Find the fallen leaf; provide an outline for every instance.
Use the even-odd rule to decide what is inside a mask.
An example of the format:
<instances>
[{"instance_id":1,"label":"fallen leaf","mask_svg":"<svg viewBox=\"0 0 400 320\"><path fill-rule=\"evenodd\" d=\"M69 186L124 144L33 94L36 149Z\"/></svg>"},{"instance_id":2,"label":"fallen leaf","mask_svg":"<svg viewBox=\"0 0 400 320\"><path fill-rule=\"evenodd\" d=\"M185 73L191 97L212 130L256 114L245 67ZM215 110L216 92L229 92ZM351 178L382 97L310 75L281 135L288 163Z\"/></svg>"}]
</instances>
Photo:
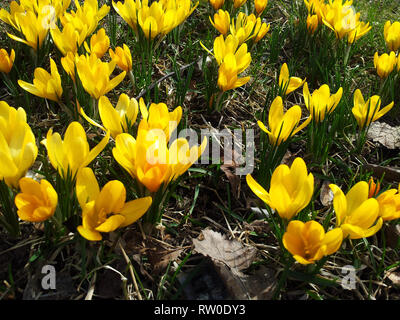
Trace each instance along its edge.
<instances>
[{"instance_id":1,"label":"fallen leaf","mask_svg":"<svg viewBox=\"0 0 400 320\"><path fill-rule=\"evenodd\" d=\"M333 200L333 193L329 186L332 183L329 181L324 181L321 187L320 192L320 201L323 206L326 207L331 205Z\"/></svg>"},{"instance_id":2,"label":"fallen leaf","mask_svg":"<svg viewBox=\"0 0 400 320\"><path fill-rule=\"evenodd\" d=\"M157 274L161 271L165 270L170 262L174 261L178 259L183 250L184 249L177 249L175 250L165 250L149 251L148 254L149 261L153 266L153 272Z\"/></svg>"},{"instance_id":3,"label":"fallen leaf","mask_svg":"<svg viewBox=\"0 0 400 320\"><path fill-rule=\"evenodd\" d=\"M393 127L383 122L373 122L370 126L367 134L367 138L373 140L371 141L377 142L389 149L396 149L400 148L400 127Z\"/></svg>"},{"instance_id":4,"label":"fallen leaf","mask_svg":"<svg viewBox=\"0 0 400 320\"><path fill-rule=\"evenodd\" d=\"M248 268L254 260L257 252L255 248L249 246L245 246L240 242L236 240L228 240L225 235L223 235L210 229L204 229L199 237L199 238L204 240L193 239L194 249L197 252L205 256L209 256L213 260L225 264L232 269L234 268L240 271Z\"/></svg>"}]
</instances>

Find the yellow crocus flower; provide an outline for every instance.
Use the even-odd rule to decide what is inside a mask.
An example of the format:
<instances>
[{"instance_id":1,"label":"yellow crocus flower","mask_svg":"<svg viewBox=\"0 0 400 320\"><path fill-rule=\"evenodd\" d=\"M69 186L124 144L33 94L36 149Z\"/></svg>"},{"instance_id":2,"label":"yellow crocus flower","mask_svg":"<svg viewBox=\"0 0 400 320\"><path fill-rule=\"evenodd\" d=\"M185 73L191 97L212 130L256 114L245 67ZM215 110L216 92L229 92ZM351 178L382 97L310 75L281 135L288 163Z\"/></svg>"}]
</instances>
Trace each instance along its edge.
<instances>
[{"instance_id":1,"label":"yellow crocus flower","mask_svg":"<svg viewBox=\"0 0 400 320\"><path fill-rule=\"evenodd\" d=\"M395 52L391 51L389 55L385 53L379 56L378 52L377 51L374 55L374 67L375 67L380 78L383 79L387 77L393 70L396 66L397 61Z\"/></svg>"},{"instance_id":2,"label":"yellow crocus flower","mask_svg":"<svg viewBox=\"0 0 400 320\"><path fill-rule=\"evenodd\" d=\"M0 20L11 26L15 29L19 31L21 30L19 25L18 24L17 19L17 15L20 13L25 13L26 9L23 5L18 3L15 1L11 1L10 6L10 10L9 12L1 7L0 12Z\"/></svg>"},{"instance_id":3,"label":"yellow crocus flower","mask_svg":"<svg viewBox=\"0 0 400 320\"><path fill-rule=\"evenodd\" d=\"M115 147L112 151L115 159L132 177L136 179L151 193L157 192L161 187L166 188L169 183L175 180L187 170L201 155L205 148L208 140L205 138L200 147L194 146L190 148L187 139L179 138L173 141L169 148L167 146L167 140L164 132L160 129L146 130L143 125L144 121L142 119L138 129L137 139L134 139L130 134L124 133L117 136Z\"/></svg>"},{"instance_id":4,"label":"yellow crocus flower","mask_svg":"<svg viewBox=\"0 0 400 320\"><path fill-rule=\"evenodd\" d=\"M74 54L77 53L78 49L84 41L86 37L87 30L87 26L83 26L83 31L79 32L72 23L67 23L61 32L58 27L52 28L50 31L53 40L55 44L64 57L70 52Z\"/></svg>"},{"instance_id":5,"label":"yellow crocus flower","mask_svg":"<svg viewBox=\"0 0 400 320\"><path fill-rule=\"evenodd\" d=\"M317 29L319 24L318 21L318 16L316 14L312 15L309 14L307 17L306 23L307 25L307 29L310 34L313 34L316 30Z\"/></svg>"},{"instance_id":6,"label":"yellow crocus flower","mask_svg":"<svg viewBox=\"0 0 400 320\"><path fill-rule=\"evenodd\" d=\"M238 64L235 55L229 52L224 58L222 63L219 68L218 73L218 85L220 89L224 92L244 85L250 80L250 76L238 78L238 74L244 70ZM250 62L245 65L246 69Z\"/></svg>"},{"instance_id":7,"label":"yellow crocus flower","mask_svg":"<svg viewBox=\"0 0 400 320\"><path fill-rule=\"evenodd\" d=\"M123 47L116 47L115 49L115 53L111 48L109 51L110 56L112 60L116 63L118 67L124 71L129 72L132 70L132 58L131 53L129 47L125 44L123 44Z\"/></svg>"},{"instance_id":8,"label":"yellow crocus flower","mask_svg":"<svg viewBox=\"0 0 400 320\"><path fill-rule=\"evenodd\" d=\"M15 58L15 53L14 49L11 49L11 51L9 55L5 49L0 49L0 72L2 72L8 74L11 70L12 69Z\"/></svg>"},{"instance_id":9,"label":"yellow crocus flower","mask_svg":"<svg viewBox=\"0 0 400 320\"><path fill-rule=\"evenodd\" d=\"M81 236L90 241L98 241L102 240L101 232L112 232L119 228L125 227L135 222L146 213L152 202L152 197L141 198L126 202L126 190L123 184L117 180L108 181L100 191L100 189L96 178L91 168L83 168L78 172L76 186L76 193L78 201L82 209L82 224L77 229Z\"/></svg>"},{"instance_id":10,"label":"yellow crocus flower","mask_svg":"<svg viewBox=\"0 0 400 320\"><path fill-rule=\"evenodd\" d=\"M104 28L100 28L97 33L92 35L90 41L90 48L85 41L84 45L86 50L89 54L94 53L98 58L102 58L109 48L110 46L110 40L108 36L107 36Z\"/></svg>"},{"instance_id":11,"label":"yellow crocus flower","mask_svg":"<svg viewBox=\"0 0 400 320\"><path fill-rule=\"evenodd\" d=\"M125 0L124 3L120 2L120 1L116 3L112 0L112 4L115 10L130 27L136 32L137 30L137 12L140 7L141 7L141 3L140 0Z\"/></svg>"},{"instance_id":12,"label":"yellow crocus flower","mask_svg":"<svg viewBox=\"0 0 400 320\"><path fill-rule=\"evenodd\" d=\"M328 4L325 4L325 0L304 0L304 2L308 10L308 12L309 16L316 15L318 19L317 25L321 24L322 23L322 19L326 12Z\"/></svg>"},{"instance_id":13,"label":"yellow crocus flower","mask_svg":"<svg viewBox=\"0 0 400 320\"><path fill-rule=\"evenodd\" d=\"M74 83L75 83L75 69L76 61L78 60L79 56L78 54L72 52L68 52L66 56L61 58L61 63L66 73L70 76Z\"/></svg>"},{"instance_id":14,"label":"yellow crocus flower","mask_svg":"<svg viewBox=\"0 0 400 320\"><path fill-rule=\"evenodd\" d=\"M93 33L96 29L100 20L104 18L108 14L110 7L104 4L99 10L98 1L96 0L85 0L83 6L80 5L79 1L75 1L76 10L66 13L60 17L61 24L65 27L70 22L78 32L80 36L85 39Z\"/></svg>"},{"instance_id":15,"label":"yellow crocus flower","mask_svg":"<svg viewBox=\"0 0 400 320\"><path fill-rule=\"evenodd\" d=\"M125 78L126 72L124 71L115 77L110 81L110 77L114 70L116 65L114 61L108 62L102 62L93 52L91 55L82 55L77 59L76 64L76 69L83 86L86 92L90 94L93 98L98 99L102 96L106 94L113 89Z\"/></svg>"},{"instance_id":16,"label":"yellow crocus flower","mask_svg":"<svg viewBox=\"0 0 400 320\"><path fill-rule=\"evenodd\" d=\"M386 22L384 26L384 35L385 41L387 46L390 51L397 51L400 47L400 21L395 21L392 25L391 21L386 21Z\"/></svg>"},{"instance_id":17,"label":"yellow crocus flower","mask_svg":"<svg viewBox=\"0 0 400 320\"><path fill-rule=\"evenodd\" d=\"M274 99L271 105L268 118L269 130L266 127L261 121L257 122L259 126L262 130L268 134L270 143L273 145L278 145L285 141L308 125L311 120L311 116L306 119L300 126L298 125L300 121L301 117L301 109L299 105L295 105L288 110L284 113L283 107L283 103L282 98L279 96Z\"/></svg>"},{"instance_id":18,"label":"yellow crocus flower","mask_svg":"<svg viewBox=\"0 0 400 320\"><path fill-rule=\"evenodd\" d=\"M18 26L18 29L24 38L8 33L6 34L13 40L21 42L29 46L36 51L42 47L43 42L47 35L49 30L49 26L44 22L46 16L41 14L37 15L32 11L22 12L17 13L15 18Z\"/></svg>"},{"instance_id":19,"label":"yellow crocus flower","mask_svg":"<svg viewBox=\"0 0 400 320\"><path fill-rule=\"evenodd\" d=\"M268 0L255 0L254 3L255 9L258 16L260 16L263 12L267 6L268 4Z\"/></svg>"},{"instance_id":20,"label":"yellow crocus flower","mask_svg":"<svg viewBox=\"0 0 400 320\"><path fill-rule=\"evenodd\" d=\"M333 205L336 216L336 226L342 229L344 239L348 236L352 239L357 239L369 237L375 234L382 226L383 220L379 215L379 202L374 198L368 198L369 192L368 182L360 181L351 188L349 192L345 195L341 189L336 184L329 184L334 196L333 201Z\"/></svg>"},{"instance_id":21,"label":"yellow crocus flower","mask_svg":"<svg viewBox=\"0 0 400 320\"><path fill-rule=\"evenodd\" d=\"M308 205L312 197L314 190L314 179L312 174L307 172L307 168L304 160L299 157L295 159L290 167L284 164L279 165L273 172L271 179L269 193L259 184L258 184L250 174L245 177L248 185L252 191L272 209L276 211L281 218L288 220L290 220Z\"/></svg>"},{"instance_id":22,"label":"yellow crocus flower","mask_svg":"<svg viewBox=\"0 0 400 320\"><path fill-rule=\"evenodd\" d=\"M145 104L143 98L140 98L139 103L140 111L142 115L143 119L141 123L142 128L148 130L159 129L163 131L167 140L168 141L172 132L176 129L182 117L182 110L181 106L176 107L173 111L169 112L167 105L164 103L151 103L148 109Z\"/></svg>"},{"instance_id":23,"label":"yellow crocus flower","mask_svg":"<svg viewBox=\"0 0 400 320\"><path fill-rule=\"evenodd\" d=\"M398 189L390 189L382 193L375 198L378 202L379 206L379 216L385 221L389 221L394 220L400 218L400 184Z\"/></svg>"},{"instance_id":24,"label":"yellow crocus flower","mask_svg":"<svg viewBox=\"0 0 400 320\"><path fill-rule=\"evenodd\" d=\"M52 185L47 180L43 179L38 182L30 178L24 177L19 180L20 193L16 194L14 202L18 210L17 213L21 220L32 222L42 222L52 217L56 209L58 201L58 196Z\"/></svg>"},{"instance_id":25,"label":"yellow crocus flower","mask_svg":"<svg viewBox=\"0 0 400 320\"><path fill-rule=\"evenodd\" d=\"M209 0L209 2L212 6L215 9L213 10L217 10L221 8L224 4L224 1L226 0Z\"/></svg>"},{"instance_id":26,"label":"yellow crocus flower","mask_svg":"<svg viewBox=\"0 0 400 320\"><path fill-rule=\"evenodd\" d=\"M298 220L294 220L289 222L287 229L283 236L282 241L284 246L293 256L295 260L304 265L315 263L317 261L328 255L335 253L341 246L343 238L343 231L339 228L335 228L325 233L323 226L319 223L312 220L304 223L304 222Z\"/></svg>"},{"instance_id":27,"label":"yellow crocus flower","mask_svg":"<svg viewBox=\"0 0 400 320\"><path fill-rule=\"evenodd\" d=\"M221 9L214 14L214 21L209 17L211 23L217 31L218 30L222 35L226 35L228 33L230 26L230 17L229 12Z\"/></svg>"},{"instance_id":28,"label":"yellow crocus flower","mask_svg":"<svg viewBox=\"0 0 400 320\"><path fill-rule=\"evenodd\" d=\"M391 103L384 108L380 109L381 103L381 99L379 95L375 95L370 98L365 102L365 101L361 92L358 88L354 94L354 105L352 109L352 112L360 128L362 129L366 127L369 127L370 123L377 120L389 111L390 111L394 104L394 102Z\"/></svg>"},{"instance_id":29,"label":"yellow crocus flower","mask_svg":"<svg viewBox=\"0 0 400 320\"><path fill-rule=\"evenodd\" d=\"M343 88L341 86L336 93L331 95L329 86L325 84L318 89L314 90L314 91L311 95L306 81L303 88L303 95L306 107L309 111L312 118L317 122L323 121L326 115L332 113L335 109L339 103L342 97L343 92Z\"/></svg>"},{"instance_id":30,"label":"yellow crocus flower","mask_svg":"<svg viewBox=\"0 0 400 320\"><path fill-rule=\"evenodd\" d=\"M245 4L247 0L234 0L234 8L236 9L240 7L244 4Z\"/></svg>"},{"instance_id":31,"label":"yellow crocus flower","mask_svg":"<svg viewBox=\"0 0 400 320\"><path fill-rule=\"evenodd\" d=\"M62 100L61 99L63 91L61 83L61 78L54 61L51 57L50 60L51 74L42 68L35 68L34 75L33 84L28 83L22 80L18 80L18 84L25 90L29 92L34 95L54 101L58 102Z\"/></svg>"},{"instance_id":32,"label":"yellow crocus flower","mask_svg":"<svg viewBox=\"0 0 400 320\"><path fill-rule=\"evenodd\" d=\"M26 174L27 170L33 165L38 153L35 137L31 129L26 121L26 114L23 108L16 109L10 106L4 101L0 101L0 180L4 179L7 185L11 187L17 188L19 179Z\"/></svg>"},{"instance_id":33,"label":"yellow crocus flower","mask_svg":"<svg viewBox=\"0 0 400 320\"><path fill-rule=\"evenodd\" d=\"M289 74L289 70L288 67L286 63L284 63L281 67L279 77L279 87L283 90L284 90L283 94L286 95L294 91L300 87L305 83L306 79L302 80L301 78L292 76L290 78Z\"/></svg>"},{"instance_id":34,"label":"yellow crocus flower","mask_svg":"<svg viewBox=\"0 0 400 320\"><path fill-rule=\"evenodd\" d=\"M48 132L46 138L41 143L46 147L49 159L52 165L65 180L69 174L73 179L79 169L85 167L96 158L96 157L106 146L109 140L110 132L107 132L106 136L92 149L90 150L85 131L81 124L78 122L71 122L67 128L64 137L63 141L59 133L53 133L52 127Z\"/></svg>"}]
</instances>

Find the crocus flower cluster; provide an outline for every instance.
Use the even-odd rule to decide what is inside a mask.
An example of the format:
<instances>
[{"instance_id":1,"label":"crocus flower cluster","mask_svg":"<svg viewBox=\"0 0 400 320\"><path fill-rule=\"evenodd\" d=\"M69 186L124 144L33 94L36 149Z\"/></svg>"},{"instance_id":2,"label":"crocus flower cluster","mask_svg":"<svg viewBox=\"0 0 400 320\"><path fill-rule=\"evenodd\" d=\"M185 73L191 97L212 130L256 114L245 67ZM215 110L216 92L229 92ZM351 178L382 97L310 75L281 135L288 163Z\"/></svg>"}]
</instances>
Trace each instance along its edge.
<instances>
[{"instance_id":1,"label":"crocus flower cluster","mask_svg":"<svg viewBox=\"0 0 400 320\"><path fill-rule=\"evenodd\" d=\"M307 24L307 28L310 33L314 33L319 25L323 24L330 28L335 34L338 39L346 38L348 43L352 44L370 31L371 27L369 23L366 23L360 20L360 13L356 13L352 5L352 0L346 0L343 4L343 0L329 0L329 4L324 1L326 0L303 0L308 10Z\"/></svg>"},{"instance_id":2,"label":"crocus flower cluster","mask_svg":"<svg viewBox=\"0 0 400 320\"><path fill-rule=\"evenodd\" d=\"M190 16L197 6L198 2L193 6L190 0L163 0L153 1L149 4L149 0L125 0L124 3L120 2L112 2L113 6L116 11L134 31L138 34L138 28L139 26L147 39L153 39L158 35L163 36L167 35L172 30L181 24Z\"/></svg>"}]
</instances>

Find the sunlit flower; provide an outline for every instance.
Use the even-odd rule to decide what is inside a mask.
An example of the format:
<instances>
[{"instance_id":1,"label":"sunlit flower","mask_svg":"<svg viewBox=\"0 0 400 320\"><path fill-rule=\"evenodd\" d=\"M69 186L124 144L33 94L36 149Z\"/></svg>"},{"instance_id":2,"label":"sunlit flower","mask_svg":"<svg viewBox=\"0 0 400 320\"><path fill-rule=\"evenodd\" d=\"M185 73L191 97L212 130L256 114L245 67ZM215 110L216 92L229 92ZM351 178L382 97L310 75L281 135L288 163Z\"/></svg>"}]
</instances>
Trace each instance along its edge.
<instances>
[{"instance_id":1,"label":"sunlit flower","mask_svg":"<svg viewBox=\"0 0 400 320\"><path fill-rule=\"evenodd\" d=\"M217 10L221 8L224 4L224 0L209 0L209 2L212 6L215 9L213 10Z\"/></svg>"},{"instance_id":2,"label":"sunlit flower","mask_svg":"<svg viewBox=\"0 0 400 320\"><path fill-rule=\"evenodd\" d=\"M232 19L230 30L231 34L239 40L239 45L243 43L252 38L257 37L260 32L266 34L265 30L268 29L269 31L269 25L262 23L260 16L257 18L253 13L248 16L243 12L239 12L236 19Z\"/></svg>"},{"instance_id":3,"label":"sunlit flower","mask_svg":"<svg viewBox=\"0 0 400 320\"><path fill-rule=\"evenodd\" d=\"M126 202L126 190L123 184L117 180L108 181L100 191L100 189L96 178L91 168L83 168L78 172L76 184L76 193L78 201L82 209L82 225L78 226L77 231L86 239L92 241L100 241L102 238L101 232L112 232L119 228L125 227L137 221L142 215L146 213L152 202L152 197L141 198Z\"/></svg>"},{"instance_id":4,"label":"sunlit flower","mask_svg":"<svg viewBox=\"0 0 400 320\"><path fill-rule=\"evenodd\" d=\"M34 75L33 84L28 83L22 80L18 80L18 84L25 90L29 92L34 95L44 98L52 100L57 102L62 100L61 99L63 91L61 83L61 78L54 60L50 57L50 62L51 72L50 74L42 68L35 68Z\"/></svg>"},{"instance_id":5,"label":"sunlit flower","mask_svg":"<svg viewBox=\"0 0 400 320\"><path fill-rule=\"evenodd\" d=\"M110 56L112 60L116 63L118 67L124 71L128 72L132 70L132 58L131 53L129 47L125 44L123 44L123 47L116 47L115 49L115 53L111 48L109 51Z\"/></svg>"},{"instance_id":6,"label":"sunlit flower","mask_svg":"<svg viewBox=\"0 0 400 320\"><path fill-rule=\"evenodd\" d=\"M393 24L389 21L386 21L385 25L384 26L384 35L385 41L389 50L392 51L397 51L400 47L400 22L396 20Z\"/></svg>"},{"instance_id":7,"label":"sunlit flower","mask_svg":"<svg viewBox=\"0 0 400 320\"><path fill-rule=\"evenodd\" d=\"M375 53L374 58L374 67L375 67L380 78L384 79L385 78L391 73L396 66L397 61L395 52L391 51L389 55L385 53L379 56L378 52Z\"/></svg>"},{"instance_id":8,"label":"sunlit flower","mask_svg":"<svg viewBox=\"0 0 400 320\"><path fill-rule=\"evenodd\" d=\"M268 4L268 0L255 0L254 3L255 9L257 13L258 16L260 16L267 6Z\"/></svg>"},{"instance_id":9,"label":"sunlit flower","mask_svg":"<svg viewBox=\"0 0 400 320\"><path fill-rule=\"evenodd\" d=\"M274 145L278 145L284 141L285 141L308 125L311 120L311 116L309 117L299 126L299 124L301 117L301 109L299 105L295 105L288 110L284 113L283 107L283 103L282 98L279 96L274 99L271 105L268 118L269 130L266 127L261 121L257 122L259 126L263 131L267 133L269 137L270 143Z\"/></svg>"},{"instance_id":10,"label":"sunlit flower","mask_svg":"<svg viewBox=\"0 0 400 320\"><path fill-rule=\"evenodd\" d=\"M58 196L52 185L47 180L43 179L38 182L30 178L24 177L19 180L20 193L15 196L15 204L18 210L17 213L21 220L32 222L41 222L46 220L53 216L57 206L58 200Z\"/></svg>"},{"instance_id":11,"label":"sunlit flower","mask_svg":"<svg viewBox=\"0 0 400 320\"><path fill-rule=\"evenodd\" d=\"M49 159L52 165L65 180L69 176L74 178L79 169L85 167L94 160L99 153L105 148L109 140L110 133L108 131L104 138L93 148L90 150L85 130L79 122L71 122L67 128L64 137L63 141L59 133L53 133L52 127L48 132L46 138L41 143L46 147Z\"/></svg>"},{"instance_id":12,"label":"sunlit flower","mask_svg":"<svg viewBox=\"0 0 400 320\"><path fill-rule=\"evenodd\" d=\"M318 27L318 17L315 13L314 15L308 15L307 18L307 22L306 20L307 25L307 29L310 34L313 34L316 30Z\"/></svg>"},{"instance_id":13,"label":"sunlit flower","mask_svg":"<svg viewBox=\"0 0 400 320\"><path fill-rule=\"evenodd\" d=\"M283 94L286 95L294 91L300 87L304 84L306 79L302 80L301 78L292 76L290 78L289 74L289 70L288 67L286 63L284 63L281 68L279 78L279 87L283 90Z\"/></svg>"},{"instance_id":14,"label":"sunlit flower","mask_svg":"<svg viewBox=\"0 0 400 320\"><path fill-rule=\"evenodd\" d=\"M110 77L114 70L116 65L115 61L108 62L104 62L99 59L93 52L90 56L86 55L86 56L83 55L78 58L76 62L76 69L85 91L89 93L93 98L98 99L102 96L106 94L113 89L125 78L126 72L124 71L115 77L110 81Z\"/></svg>"},{"instance_id":15,"label":"sunlit flower","mask_svg":"<svg viewBox=\"0 0 400 320\"><path fill-rule=\"evenodd\" d=\"M341 100L343 91L341 86L336 93L331 95L329 86L325 84L318 89L314 90L313 94L310 94L307 83L305 83L303 89L303 94L306 106L309 111L312 118L317 122L323 121L326 115L332 113L335 109Z\"/></svg>"},{"instance_id":16,"label":"sunlit flower","mask_svg":"<svg viewBox=\"0 0 400 320\"><path fill-rule=\"evenodd\" d=\"M379 216L385 221L389 221L394 220L400 218L400 188L396 189L390 189L380 194L376 199L379 205Z\"/></svg>"},{"instance_id":17,"label":"sunlit flower","mask_svg":"<svg viewBox=\"0 0 400 320\"><path fill-rule=\"evenodd\" d=\"M61 32L58 27L52 28L50 32L53 40L58 49L59 49L63 56L66 56L70 52L74 54L78 52L78 48L82 45L86 37L86 26L83 26L85 32L80 32L76 29L72 23L67 23Z\"/></svg>"},{"instance_id":18,"label":"sunlit flower","mask_svg":"<svg viewBox=\"0 0 400 320\"><path fill-rule=\"evenodd\" d=\"M219 9L217 13L214 14L214 21L209 17L211 23L214 27L216 29L222 34L225 35L228 33L230 26L230 16L228 11L223 10Z\"/></svg>"},{"instance_id":19,"label":"sunlit flower","mask_svg":"<svg viewBox=\"0 0 400 320\"><path fill-rule=\"evenodd\" d=\"M220 89L224 92L244 85L250 80L250 76L238 78L238 74L243 71L243 68L239 67L236 59L234 54L230 53L224 57L223 63L220 66L218 72L218 85ZM246 67L247 68L248 64Z\"/></svg>"},{"instance_id":20,"label":"sunlit flower","mask_svg":"<svg viewBox=\"0 0 400 320\"><path fill-rule=\"evenodd\" d=\"M284 246L293 256L295 260L304 265L314 263L326 256L335 253L341 246L343 238L343 234L341 228L335 228L326 233L322 225L317 222L312 220L305 223L298 220L294 220L289 222L287 229L283 236L282 241Z\"/></svg>"},{"instance_id":21,"label":"sunlit flower","mask_svg":"<svg viewBox=\"0 0 400 320\"><path fill-rule=\"evenodd\" d=\"M17 188L18 186L18 180L25 175L28 169L33 165L38 153L35 137L26 120L26 114L23 108L16 109L9 106L5 101L0 101L0 180L4 179L7 185Z\"/></svg>"},{"instance_id":22,"label":"sunlit flower","mask_svg":"<svg viewBox=\"0 0 400 320\"><path fill-rule=\"evenodd\" d=\"M307 172L307 168L304 160L300 158L296 158L290 167L284 164L279 165L273 172L270 184L270 189L268 193L260 184L259 185L249 173L246 177L246 180L248 185L252 191L272 209L276 211L280 217L287 220L291 220L294 216L306 207L309 203L312 197L314 189L314 179L312 174Z\"/></svg>"},{"instance_id":23,"label":"sunlit flower","mask_svg":"<svg viewBox=\"0 0 400 320\"><path fill-rule=\"evenodd\" d=\"M9 55L5 49L0 49L0 72L2 72L8 74L11 70L12 69L15 58L15 53L14 49L11 49L11 51Z\"/></svg>"},{"instance_id":24,"label":"sunlit flower","mask_svg":"<svg viewBox=\"0 0 400 320\"><path fill-rule=\"evenodd\" d=\"M365 102L365 101L360 90L358 88L354 94L354 105L352 109L352 112L360 128L364 128L369 126L371 122L376 121L385 114L390 111L394 104L393 102L381 109L381 99L379 95L375 95L370 98Z\"/></svg>"},{"instance_id":25,"label":"sunlit flower","mask_svg":"<svg viewBox=\"0 0 400 320\"><path fill-rule=\"evenodd\" d=\"M97 33L92 35L90 39L90 48L85 41L84 46L86 47L85 48L88 53L95 53L98 58L102 58L109 48L110 46L110 40L108 36L107 36L104 28L100 28Z\"/></svg>"},{"instance_id":26,"label":"sunlit flower","mask_svg":"<svg viewBox=\"0 0 400 320\"><path fill-rule=\"evenodd\" d=\"M333 201L333 205L336 216L336 226L342 229L344 239L348 236L352 239L356 239L369 237L373 235L382 227L383 219L379 215L379 202L374 198L368 198L369 192L368 182L360 181L351 188L349 192L345 195L341 189L336 184L330 184L330 187L334 195Z\"/></svg>"},{"instance_id":27,"label":"sunlit flower","mask_svg":"<svg viewBox=\"0 0 400 320\"><path fill-rule=\"evenodd\" d=\"M140 111L143 119L141 122L141 128L148 130L161 129L165 134L166 139L168 141L172 133L177 127L182 117L182 110L181 106L176 107L173 111L169 112L167 105L164 103L151 103L148 109L145 104L143 98L140 98L139 103Z\"/></svg>"},{"instance_id":28,"label":"sunlit flower","mask_svg":"<svg viewBox=\"0 0 400 320\"><path fill-rule=\"evenodd\" d=\"M168 184L176 179L186 171L201 155L205 148L208 140L205 138L200 146L194 146L190 148L187 140L183 138L179 138L173 141L171 145L167 148L167 140L164 133L161 129L157 129L147 130L142 128L143 119L138 128L137 140L129 134L123 133L117 136L115 146L112 151L115 159L130 175L146 187L149 192L153 193L158 191L160 187L166 188Z\"/></svg>"},{"instance_id":29,"label":"sunlit flower","mask_svg":"<svg viewBox=\"0 0 400 320\"><path fill-rule=\"evenodd\" d=\"M66 56L61 58L61 63L66 73L70 76L73 81L74 83L75 81L75 71L76 61L78 60L79 56L78 54L74 54L73 52L68 52Z\"/></svg>"}]
</instances>

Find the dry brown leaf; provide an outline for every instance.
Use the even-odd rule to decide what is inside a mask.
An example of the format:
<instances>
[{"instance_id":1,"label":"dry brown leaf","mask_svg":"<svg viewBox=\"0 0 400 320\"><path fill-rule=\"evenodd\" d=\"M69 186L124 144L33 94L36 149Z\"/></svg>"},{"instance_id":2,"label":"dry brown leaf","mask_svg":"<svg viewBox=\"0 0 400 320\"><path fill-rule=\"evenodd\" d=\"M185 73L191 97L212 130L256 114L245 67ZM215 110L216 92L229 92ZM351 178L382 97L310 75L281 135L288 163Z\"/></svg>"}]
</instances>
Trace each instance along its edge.
<instances>
[{"instance_id":1,"label":"dry brown leaf","mask_svg":"<svg viewBox=\"0 0 400 320\"><path fill-rule=\"evenodd\" d=\"M320 201L323 206L326 207L331 205L333 200L333 193L329 186L331 183L330 181L324 181L321 187L320 194Z\"/></svg>"},{"instance_id":2,"label":"dry brown leaf","mask_svg":"<svg viewBox=\"0 0 400 320\"><path fill-rule=\"evenodd\" d=\"M175 250L151 251L148 254L149 261L153 266L153 272L157 274L161 271L167 268L167 267L169 263L178 259L183 250L184 249L177 249Z\"/></svg>"},{"instance_id":3,"label":"dry brown leaf","mask_svg":"<svg viewBox=\"0 0 400 320\"><path fill-rule=\"evenodd\" d=\"M245 246L237 240L228 240L225 235L223 235L210 229L205 229L199 237L204 239L203 240L193 239L194 249L197 252L205 256L209 256L214 261L225 264L232 269L234 268L240 271L248 268L254 260L256 253L256 248Z\"/></svg>"},{"instance_id":4,"label":"dry brown leaf","mask_svg":"<svg viewBox=\"0 0 400 320\"><path fill-rule=\"evenodd\" d=\"M378 178L379 180L383 175L385 180L390 181L399 181L400 179L400 169L392 167L375 165L373 164L366 164L364 165L366 169L373 172L373 176Z\"/></svg>"},{"instance_id":5,"label":"dry brown leaf","mask_svg":"<svg viewBox=\"0 0 400 320\"><path fill-rule=\"evenodd\" d=\"M400 237L400 225L387 225L385 229L385 235L387 243L388 246L394 249L396 248Z\"/></svg>"},{"instance_id":6,"label":"dry brown leaf","mask_svg":"<svg viewBox=\"0 0 400 320\"><path fill-rule=\"evenodd\" d=\"M370 139L375 142L377 142L389 149L396 149L400 148L400 127L393 127L383 122L373 122L370 126L367 135L368 139Z\"/></svg>"}]
</instances>

